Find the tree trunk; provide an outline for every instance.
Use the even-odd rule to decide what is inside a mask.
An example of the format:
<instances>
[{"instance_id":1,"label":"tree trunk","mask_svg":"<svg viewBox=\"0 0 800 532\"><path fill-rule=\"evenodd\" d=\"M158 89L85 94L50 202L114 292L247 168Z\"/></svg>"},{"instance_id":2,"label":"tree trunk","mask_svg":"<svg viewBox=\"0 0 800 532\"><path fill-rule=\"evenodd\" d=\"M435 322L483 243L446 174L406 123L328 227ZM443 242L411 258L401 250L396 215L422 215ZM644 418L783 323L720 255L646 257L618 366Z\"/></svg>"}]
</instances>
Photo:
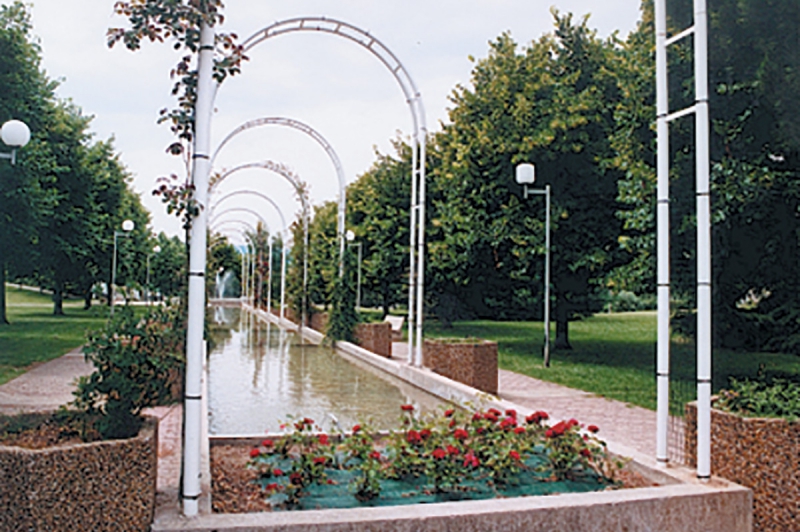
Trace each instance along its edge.
<instances>
[{"instance_id":1,"label":"tree trunk","mask_svg":"<svg viewBox=\"0 0 800 532\"><path fill-rule=\"evenodd\" d=\"M7 318L6 305L6 291L5 287L6 277L6 270L4 258L0 257L0 324L10 324Z\"/></svg>"},{"instance_id":2,"label":"tree trunk","mask_svg":"<svg viewBox=\"0 0 800 532\"><path fill-rule=\"evenodd\" d=\"M388 288L383 290L382 297L383 318L389 315L391 303L390 305L390 293Z\"/></svg>"},{"instance_id":3,"label":"tree trunk","mask_svg":"<svg viewBox=\"0 0 800 532\"><path fill-rule=\"evenodd\" d=\"M572 348L569 342L568 334L569 314L567 306L564 302L560 302L560 304L557 303L556 314L556 332L555 349L560 350L571 350Z\"/></svg>"},{"instance_id":4,"label":"tree trunk","mask_svg":"<svg viewBox=\"0 0 800 532\"><path fill-rule=\"evenodd\" d=\"M52 298L54 303L54 309L53 314L60 316L64 314L63 309L63 284L59 281L57 279L54 286Z\"/></svg>"},{"instance_id":5,"label":"tree trunk","mask_svg":"<svg viewBox=\"0 0 800 532\"><path fill-rule=\"evenodd\" d=\"M85 310L89 310L91 308L92 304L92 287L90 286L89 288L85 289L84 294L84 305L83 309Z\"/></svg>"}]
</instances>

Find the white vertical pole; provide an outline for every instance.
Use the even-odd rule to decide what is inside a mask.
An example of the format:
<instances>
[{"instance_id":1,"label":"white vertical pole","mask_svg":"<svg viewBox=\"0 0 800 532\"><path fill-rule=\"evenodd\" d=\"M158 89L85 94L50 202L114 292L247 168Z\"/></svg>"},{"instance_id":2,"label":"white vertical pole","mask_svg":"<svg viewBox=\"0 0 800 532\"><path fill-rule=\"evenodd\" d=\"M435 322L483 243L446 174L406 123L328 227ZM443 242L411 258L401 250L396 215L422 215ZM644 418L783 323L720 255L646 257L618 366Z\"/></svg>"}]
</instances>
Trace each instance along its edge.
<instances>
[{"instance_id":1,"label":"white vertical pole","mask_svg":"<svg viewBox=\"0 0 800 532\"><path fill-rule=\"evenodd\" d=\"M545 367L550 367L550 284L551 262L551 228L550 203L551 205L550 184L545 186L546 212L546 257L545 266L544 319L544 363Z\"/></svg>"},{"instance_id":2,"label":"white vertical pole","mask_svg":"<svg viewBox=\"0 0 800 532\"><path fill-rule=\"evenodd\" d=\"M419 159L417 160L419 181L418 189L419 199L418 198L419 209L417 220L418 228L417 232L418 240L417 263L418 270L417 279L417 291L416 302L417 306L416 317L416 366L422 366L423 350L423 329L424 297L424 255L425 233L425 199L426 189L425 185L426 139L426 131L423 125L421 137L418 141L419 147Z\"/></svg>"},{"instance_id":3,"label":"white vertical pole","mask_svg":"<svg viewBox=\"0 0 800 532\"><path fill-rule=\"evenodd\" d=\"M117 254L117 231L114 231L113 243L112 264L112 273L111 284L108 289L110 308L110 316L113 317L114 313L114 288L116 280L116 260Z\"/></svg>"},{"instance_id":4,"label":"white vertical pole","mask_svg":"<svg viewBox=\"0 0 800 532\"><path fill-rule=\"evenodd\" d=\"M657 365L656 369L657 385L657 401L656 460L661 465L668 463L668 450L667 439L669 412L670 320L669 225L669 162L668 87L666 34L667 30L666 0L655 0L656 57L657 156Z\"/></svg>"},{"instance_id":5,"label":"white vertical pole","mask_svg":"<svg viewBox=\"0 0 800 532\"><path fill-rule=\"evenodd\" d=\"M273 252L273 242L271 236L270 237L268 251L269 255L268 260L268 275L267 298L267 311L268 315L271 314L272 283L272 274Z\"/></svg>"},{"instance_id":6,"label":"white vertical pole","mask_svg":"<svg viewBox=\"0 0 800 532\"><path fill-rule=\"evenodd\" d=\"M358 258L357 277L357 285L356 308L359 313L361 309L361 279L362 257L362 242L358 242Z\"/></svg>"},{"instance_id":7,"label":"white vertical pole","mask_svg":"<svg viewBox=\"0 0 800 532\"><path fill-rule=\"evenodd\" d=\"M282 249L281 280L280 305L280 319L283 320L285 315L285 303L286 271L287 242L288 238L288 234L285 231L284 235L284 239Z\"/></svg>"},{"instance_id":8,"label":"white vertical pole","mask_svg":"<svg viewBox=\"0 0 800 532\"><path fill-rule=\"evenodd\" d=\"M245 267L246 269L245 260L245 254L240 251L241 258L240 261L241 266L240 277L240 300L244 300L245 273Z\"/></svg>"},{"instance_id":9,"label":"white vertical pole","mask_svg":"<svg viewBox=\"0 0 800 532\"><path fill-rule=\"evenodd\" d=\"M711 476L710 427L711 366L711 264L710 181L708 73L707 24L706 0L694 0L695 89L696 95L696 159L697 245L697 291L698 303L697 344L697 389L698 423L697 478L706 479Z\"/></svg>"},{"instance_id":10,"label":"white vertical pole","mask_svg":"<svg viewBox=\"0 0 800 532\"><path fill-rule=\"evenodd\" d=\"M415 135L412 148L412 174L410 208L409 256L409 292L408 315L408 365L416 365L416 361L414 343L415 336L416 296L417 277L416 268L416 251L414 247L416 238L418 198L417 189L418 182L417 167L418 153L417 149L418 145L418 137Z\"/></svg>"},{"instance_id":11,"label":"white vertical pole","mask_svg":"<svg viewBox=\"0 0 800 532\"><path fill-rule=\"evenodd\" d=\"M203 336L205 313L205 285L208 191L211 112L213 103L212 74L215 35L213 28L204 23L201 28L198 64L197 95L195 106L195 122L192 178L195 189L193 196L200 208L191 228L189 276L188 283L188 309L186 349L185 406L183 474L183 511L186 516L195 516L198 512L198 502L201 495L200 475L202 375L203 361Z\"/></svg>"}]
</instances>

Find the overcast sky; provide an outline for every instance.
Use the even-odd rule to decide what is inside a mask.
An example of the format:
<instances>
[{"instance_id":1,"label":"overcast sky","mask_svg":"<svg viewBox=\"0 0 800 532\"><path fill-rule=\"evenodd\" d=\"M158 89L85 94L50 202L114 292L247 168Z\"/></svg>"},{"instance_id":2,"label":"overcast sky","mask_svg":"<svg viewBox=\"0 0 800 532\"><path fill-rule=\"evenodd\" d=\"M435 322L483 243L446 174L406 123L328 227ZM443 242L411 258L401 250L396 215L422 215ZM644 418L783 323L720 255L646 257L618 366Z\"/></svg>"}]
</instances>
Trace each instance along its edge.
<instances>
[{"instance_id":1,"label":"overcast sky","mask_svg":"<svg viewBox=\"0 0 800 532\"><path fill-rule=\"evenodd\" d=\"M517 43L526 44L552 30L551 7L580 16L591 13L590 24L603 38L617 30L622 38L632 30L639 18L640 0L258 0L226 0L224 31L234 31L242 39L275 22L302 16L324 16L346 21L375 36L400 59L422 93L429 131L436 131L447 116L448 96L457 84L468 85L472 64L467 57L486 57L489 41L508 30ZM211 143L215 145L239 124L260 117L286 117L306 124L321 134L339 155L349 184L372 165L375 149L391 152L390 139L412 133L411 116L398 84L382 64L361 46L337 36L304 32L282 35L265 41L252 52L242 74L225 82L216 98ZM169 72L178 58L168 46L147 43L135 54L119 46L109 51L105 36L107 27L124 25L125 19L112 15L113 0L33 0L34 31L42 45L43 65L50 77L61 81L58 96L70 98L94 119L92 129L98 139L115 138L115 146L134 178L133 185L152 214L154 230L178 235L180 225L151 194L158 176L186 173L179 158L164 154L172 139L168 126L155 124L160 109L173 105ZM312 200L317 203L337 198L338 187L333 165L325 151L309 136L288 127L268 126L240 134L221 151L215 168L228 168L244 163L268 160L286 164L310 185ZM220 188L220 194L239 189L255 189L275 200L290 220L298 209L289 183L264 170L251 170L233 174ZM238 205L260 211L274 232L283 229L275 210L262 199L223 202L217 210ZM254 224L255 217L245 213L231 213L226 219L239 218Z\"/></svg>"}]
</instances>

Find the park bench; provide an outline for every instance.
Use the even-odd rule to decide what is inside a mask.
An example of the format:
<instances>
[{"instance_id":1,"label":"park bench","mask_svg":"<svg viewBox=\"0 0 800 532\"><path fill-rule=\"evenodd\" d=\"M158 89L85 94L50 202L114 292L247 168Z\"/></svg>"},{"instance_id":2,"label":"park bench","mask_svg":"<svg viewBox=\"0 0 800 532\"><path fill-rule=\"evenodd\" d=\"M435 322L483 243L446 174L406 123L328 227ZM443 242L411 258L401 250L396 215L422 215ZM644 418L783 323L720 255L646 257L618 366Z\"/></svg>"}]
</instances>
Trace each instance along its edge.
<instances>
[{"instance_id":1,"label":"park bench","mask_svg":"<svg viewBox=\"0 0 800 532\"><path fill-rule=\"evenodd\" d=\"M402 340L402 329L404 324L405 318L404 316L398 316L388 315L384 318L384 322L388 322L390 324L392 333L392 339L397 341Z\"/></svg>"}]
</instances>

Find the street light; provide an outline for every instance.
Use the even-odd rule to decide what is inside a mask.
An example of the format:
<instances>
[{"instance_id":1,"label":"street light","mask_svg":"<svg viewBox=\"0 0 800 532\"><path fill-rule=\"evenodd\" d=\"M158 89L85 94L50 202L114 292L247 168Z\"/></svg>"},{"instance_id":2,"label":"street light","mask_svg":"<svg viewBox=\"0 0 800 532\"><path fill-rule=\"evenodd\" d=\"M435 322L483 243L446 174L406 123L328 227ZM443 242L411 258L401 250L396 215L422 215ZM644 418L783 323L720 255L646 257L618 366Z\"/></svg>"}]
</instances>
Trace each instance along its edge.
<instances>
[{"instance_id":1,"label":"street light","mask_svg":"<svg viewBox=\"0 0 800 532\"><path fill-rule=\"evenodd\" d=\"M544 189L534 189L527 187L535 182L535 168L533 164L527 163L522 163L516 166L516 182L524 187L524 196L526 200L529 194L538 195L545 195L546 205L546 244L544 292L544 340L543 355L545 367L549 367L550 363L550 247L550 184L546 185Z\"/></svg>"},{"instance_id":2,"label":"street light","mask_svg":"<svg viewBox=\"0 0 800 532\"><path fill-rule=\"evenodd\" d=\"M30 131L28 127L24 122L17 120L9 120L3 124L0 134L2 141L13 150L9 153L0 153L0 158L5 158L10 159L12 165L15 164L16 149L24 146L30 141Z\"/></svg>"},{"instance_id":3,"label":"street light","mask_svg":"<svg viewBox=\"0 0 800 532\"><path fill-rule=\"evenodd\" d=\"M117 238L120 236L127 236L134 229L135 225L132 220L128 219L122 222L122 228L123 232L114 231L112 262L112 276L111 285L109 289L110 305L110 314L113 318L114 310L114 290L116 279L117 248Z\"/></svg>"},{"instance_id":4,"label":"street light","mask_svg":"<svg viewBox=\"0 0 800 532\"><path fill-rule=\"evenodd\" d=\"M348 230L345 235L348 242L348 246L357 246L357 285L356 308L360 313L361 291L361 273L362 251L362 242L354 242L355 236L354 232L352 230Z\"/></svg>"},{"instance_id":5,"label":"street light","mask_svg":"<svg viewBox=\"0 0 800 532\"><path fill-rule=\"evenodd\" d=\"M150 277L150 260L151 256L160 252L161 250L160 246L156 245L153 249L153 253L148 254L146 262L147 263L146 274L146 279L147 301L149 307L151 300Z\"/></svg>"}]
</instances>

